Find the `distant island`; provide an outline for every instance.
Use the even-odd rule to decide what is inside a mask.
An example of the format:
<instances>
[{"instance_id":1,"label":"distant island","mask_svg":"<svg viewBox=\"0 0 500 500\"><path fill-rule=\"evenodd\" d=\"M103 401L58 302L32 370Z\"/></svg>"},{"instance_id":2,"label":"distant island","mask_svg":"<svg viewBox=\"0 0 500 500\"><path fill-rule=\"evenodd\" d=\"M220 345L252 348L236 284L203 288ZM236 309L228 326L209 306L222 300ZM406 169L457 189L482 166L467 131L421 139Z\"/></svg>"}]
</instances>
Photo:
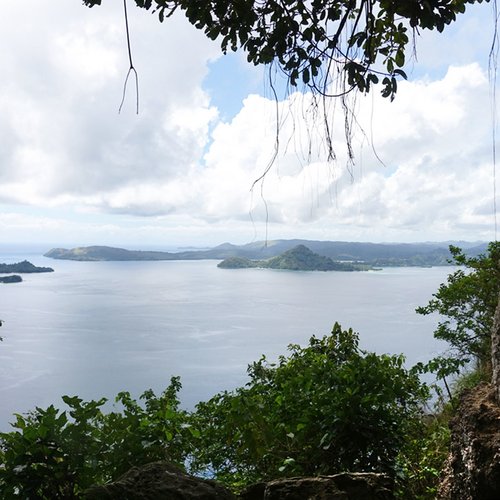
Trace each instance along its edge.
<instances>
[{"instance_id":1,"label":"distant island","mask_svg":"<svg viewBox=\"0 0 500 500\"><path fill-rule=\"evenodd\" d=\"M34 265L30 262L26 260L18 263L8 264L0 263L0 274L21 273L21 274L36 273L54 272L54 269L47 267L39 267Z\"/></svg>"},{"instance_id":2,"label":"distant island","mask_svg":"<svg viewBox=\"0 0 500 500\"><path fill-rule=\"evenodd\" d=\"M218 264L218 268L229 269L254 268L262 268L301 271L359 271L371 269L371 267L364 264L337 262L328 257L322 256L313 252L307 247L301 244L277 256L262 260L253 260L243 257L228 257Z\"/></svg>"},{"instance_id":3,"label":"distant island","mask_svg":"<svg viewBox=\"0 0 500 500\"><path fill-rule=\"evenodd\" d=\"M174 260L183 260L184 256L187 260L190 254L194 254L199 253L194 251L187 251L176 253L153 251L127 250L122 248L118 248L105 246L89 246L87 247L79 247L71 249L59 248L54 248L43 255L46 257L62 260L89 261L151 261Z\"/></svg>"},{"instance_id":4,"label":"distant island","mask_svg":"<svg viewBox=\"0 0 500 500\"><path fill-rule=\"evenodd\" d=\"M469 255L477 255L486 251L486 243L469 243L460 241L436 243L369 243L307 240L295 239L291 240L276 240L255 242L243 245L235 245L227 243L209 249L174 252L131 250L106 246L95 246L79 247L71 249L55 248L47 252L44 256L56 259L83 261L151 261L212 259L221 260L232 258L254 260L264 260L279 256L285 252L298 246L303 245L320 256L327 257L337 262L363 264L374 267L405 267L409 266L422 267L449 265L450 254L448 245L453 244L460 247Z\"/></svg>"},{"instance_id":5,"label":"distant island","mask_svg":"<svg viewBox=\"0 0 500 500\"><path fill-rule=\"evenodd\" d=\"M21 282L23 281L21 276L17 275L9 275L11 276L1 277L0 278L0 283L16 283Z\"/></svg>"},{"instance_id":6,"label":"distant island","mask_svg":"<svg viewBox=\"0 0 500 500\"><path fill-rule=\"evenodd\" d=\"M55 271L50 267L42 267L36 266L26 260L21 261L23 262L17 262L14 264L0 264L0 274L21 273L21 274L40 273L52 273Z\"/></svg>"},{"instance_id":7,"label":"distant island","mask_svg":"<svg viewBox=\"0 0 500 500\"><path fill-rule=\"evenodd\" d=\"M0 264L0 274L15 273L27 274L32 273L52 273L55 271L50 267L42 267L36 266L26 260L21 261L14 264Z\"/></svg>"},{"instance_id":8,"label":"distant island","mask_svg":"<svg viewBox=\"0 0 500 500\"><path fill-rule=\"evenodd\" d=\"M0 283L14 283L23 282L22 277L17 274L12 274L13 273L36 273L53 272L54 270L49 267L39 267L34 265L30 262L25 260L21 262L17 263L10 264L0 263L0 274L10 274L9 276L0 277Z\"/></svg>"}]
</instances>

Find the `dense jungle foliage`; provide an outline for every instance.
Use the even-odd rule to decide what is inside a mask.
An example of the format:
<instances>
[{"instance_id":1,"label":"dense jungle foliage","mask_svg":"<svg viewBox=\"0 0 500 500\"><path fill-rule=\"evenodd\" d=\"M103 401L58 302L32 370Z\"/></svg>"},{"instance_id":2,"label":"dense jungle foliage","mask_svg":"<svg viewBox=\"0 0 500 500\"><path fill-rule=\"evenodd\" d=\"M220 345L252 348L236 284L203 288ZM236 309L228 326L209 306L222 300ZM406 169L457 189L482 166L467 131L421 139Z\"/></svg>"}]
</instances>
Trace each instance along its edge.
<instances>
[{"instance_id":1,"label":"dense jungle foliage","mask_svg":"<svg viewBox=\"0 0 500 500\"><path fill-rule=\"evenodd\" d=\"M396 479L398 497L408 499L435 499L438 476L447 453L449 436L448 421L453 412L453 401L438 400L438 406L431 412L427 406L431 388L419 380L421 370L434 370L438 377L450 376L450 366L457 370L468 360L478 361L452 387L452 397L463 387L488 375L488 334L499 290L499 243L491 243L487 254L474 258L465 258L459 249L452 249L454 262L462 267L450 275L427 306L418 311L427 314L436 311L444 316L435 334L449 342L452 351L425 366L405 368L403 356L380 355L360 350L358 334L335 323L330 336L312 337L306 347L291 345L287 356L282 356L274 363L263 357L248 367L249 381L245 387L218 394L189 412L181 408L178 394L182 384L176 376L159 396L148 389L137 401L127 392L119 393L112 409L104 410L105 399L86 402L77 397L62 397L68 409L38 408L25 415L16 415L12 431L0 434L0 491L3 499L78 499L88 486L114 480L131 467L157 460L168 460L194 474L213 477L236 491L252 482L287 476L327 474L343 471L384 471Z\"/></svg>"}]
</instances>

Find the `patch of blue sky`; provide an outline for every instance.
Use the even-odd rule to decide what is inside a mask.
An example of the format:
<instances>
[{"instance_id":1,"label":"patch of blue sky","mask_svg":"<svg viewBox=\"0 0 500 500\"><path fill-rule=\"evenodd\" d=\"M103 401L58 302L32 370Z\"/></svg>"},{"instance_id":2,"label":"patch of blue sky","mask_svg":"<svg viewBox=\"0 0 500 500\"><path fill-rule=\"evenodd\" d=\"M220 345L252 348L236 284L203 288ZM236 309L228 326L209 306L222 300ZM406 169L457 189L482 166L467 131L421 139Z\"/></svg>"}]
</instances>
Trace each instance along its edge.
<instances>
[{"instance_id":1,"label":"patch of blue sky","mask_svg":"<svg viewBox=\"0 0 500 500\"><path fill-rule=\"evenodd\" d=\"M476 62L484 69L488 69L490 50L495 38L495 15L494 6L489 3L468 5L465 15L458 15L456 21L445 27L444 32L422 30L415 38L416 49L414 57L407 55L407 65L405 70L408 74L410 80L426 78L434 80L442 78L446 73L450 65L456 66L465 65Z\"/></svg>"},{"instance_id":2,"label":"patch of blue sky","mask_svg":"<svg viewBox=\"0 0 500 500\"><path fill-rule=\"evenodd\" d=\"M244 99L253 93L274 100L274 94L270 81L275 88L277 99L285 99L287 92L287 80L281 72L267 66L256 66L246 60L246 53L241 49L236 52L228 52L209 64L209 71L203 83L203 87L210 97L211 104L219 110L219 118L225 122L230 122L242 109Z\"/></svg>"},{"instance_id":3,"label":"patch of blue sky","mask_svg":"<svg viewBox=\"0 0 500 500\"><path fill-rule=\"evenodd\" d=\"M211 105L215 106L219 111L219 118L226 122L231 121L239 112L243 105L243 100L250 94L254 94L263 95L264 86L263 81L264 70L260 67L255 67L247 62L244 54L242 51L226 53L209 64L209 71L203 83L203 87L210 97Z\"/></svg>"}]
</instances>

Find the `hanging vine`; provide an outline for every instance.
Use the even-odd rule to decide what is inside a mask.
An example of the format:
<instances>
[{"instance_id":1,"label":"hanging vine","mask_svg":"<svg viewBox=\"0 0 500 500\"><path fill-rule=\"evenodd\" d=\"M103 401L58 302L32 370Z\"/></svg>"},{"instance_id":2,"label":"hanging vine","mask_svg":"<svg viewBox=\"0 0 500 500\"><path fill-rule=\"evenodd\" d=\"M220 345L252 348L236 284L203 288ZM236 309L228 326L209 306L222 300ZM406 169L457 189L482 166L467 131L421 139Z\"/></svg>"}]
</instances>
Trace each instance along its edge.
<instances>
[{"instance_id":1,"label":"hanging vine","mask_svg":"<svg viewBox=\"0 0 500 500\"><path fill-rule=\"evenodd\" d=\"M121 111L125 100L126 94L127 86L130 75L133 73L135 78L136 98L136 114L139 114L139 93L138 78L138 74L133 64L131 48L129 27L128 18L127 5L126 0L123 0L126 33L129 62L130 65L126 76L123 88L122 99L119 108L119 114Z\"/></svg>"}]
</instances>

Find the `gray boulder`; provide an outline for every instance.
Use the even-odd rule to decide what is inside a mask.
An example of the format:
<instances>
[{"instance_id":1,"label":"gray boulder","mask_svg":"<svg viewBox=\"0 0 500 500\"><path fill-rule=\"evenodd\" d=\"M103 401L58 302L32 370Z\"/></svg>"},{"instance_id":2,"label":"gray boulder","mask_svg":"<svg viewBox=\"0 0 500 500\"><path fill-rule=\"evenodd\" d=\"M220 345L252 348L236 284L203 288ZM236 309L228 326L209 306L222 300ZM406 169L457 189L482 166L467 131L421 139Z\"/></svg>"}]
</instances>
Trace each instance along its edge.
<instances>
[{"instance_id":1,"label":"gray boulder","mask_svg":"<svg viewBox=\"0 0 500 500\"><path fill-rule=\"evenodd\" d=\"M393 488L393 482L387 475L374 473L343 473L329 476L290 478L271 481L266 483L261 483L248 487L241 495L241 500L390 500L394 499Z\"/></svg>"},{"instance_id":2,"label":"gray boulder","mask_svg":"<svg viewBox=\"0 0 500 500\"><path fill-rule=\"evenodd\" d=\"M226 489L212 481L203 479L188 475L178 468L166 462L155 462L139 467L134 467L116 481L107 485L93 486L85 492L84 499L89 500L207 500L235 500L234 495Z\"/></svg>"},{"instance_id":3,"label":"gray boulder","mask_svg":"<svg viewBox=\"0 0 500 500\"><path fill-rule=\"evenodd\" d=\"M489 384L483 384L475 388L464 392L461 398L457 413L450 423L451 431L451 439L450 452L446 465L441 485L439 498L453 500L500 500L500 407L496 400L494 387Z\"/></svg>"}]
</instances>

